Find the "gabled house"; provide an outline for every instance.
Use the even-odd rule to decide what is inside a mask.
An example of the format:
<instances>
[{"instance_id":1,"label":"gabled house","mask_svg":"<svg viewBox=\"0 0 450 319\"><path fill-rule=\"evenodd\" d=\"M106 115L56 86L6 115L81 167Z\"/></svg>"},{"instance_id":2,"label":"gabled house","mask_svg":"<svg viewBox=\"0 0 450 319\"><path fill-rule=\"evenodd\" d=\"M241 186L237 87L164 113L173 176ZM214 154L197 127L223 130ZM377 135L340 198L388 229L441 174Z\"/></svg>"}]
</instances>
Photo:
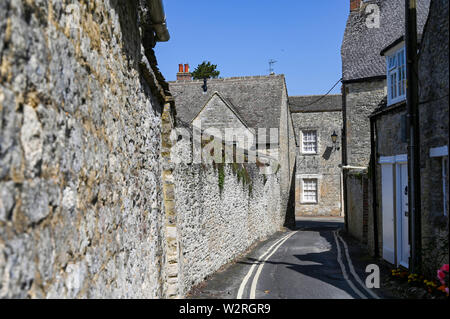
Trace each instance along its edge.
<instances>
[{"instance_id":1,"label":"gabled house","mask_svg":"<svg viewBox=\"0 0 450 319\"><path fill-rule=\"evenodd\" d=\"M183 71L182 66L177 76L177 81L169 82L170 90L175 101L177 111L176 118L178 124L194 128L201 127L202 133L211 128L221 131L221 136L226 136L224 130L239 131L254 139L254 144L248 148L277 158L280 165L283 200L286 205L287 214L293 216L294 202L294 191L292 178L295 165L295 137L291 115L289 111L287 88L284 75L254 76L225 78L202 80L192 80L186 66ZM233 142L225 138L225 142Z\"/></svg>"},{"instance_id":2,"label":"gabled house","mask_svg":"<svg viewBox=\"0 0 450 319\"><path fill-rule=\"evenodd\" d=\"M343 147L344 205L347 231L353 236L368 244L372 252L375 246L382 247L382 239L378 238L377 246L374 240L373 228L374 216L370 211L372 206L370 201L369 164L371 160L371 138L370 115L384 103L389 103L391 111L401 112L404 95L403 53L400 42L396 43L404 35L405 25L405 0L350 0L350 12L341 49L343 70L343 84L342 88L343 102ZM418 33L421 34L427 19L430 0L417 0L417 17ZM389 136L395 135L400 138L402 121L394 120L399 126L398 131L384 130L382 134ZM386 56L382 56L380 52L385 49L389 49L384 53L388 55L388 64L386 64ZM393 142L393 148L400 148L404 144ZM379 218L376 222L379 230L383 225ZM403 155L403 150L397 150ZM388 91L390 86L394 90Z\"/></svg>"}]
</instances>

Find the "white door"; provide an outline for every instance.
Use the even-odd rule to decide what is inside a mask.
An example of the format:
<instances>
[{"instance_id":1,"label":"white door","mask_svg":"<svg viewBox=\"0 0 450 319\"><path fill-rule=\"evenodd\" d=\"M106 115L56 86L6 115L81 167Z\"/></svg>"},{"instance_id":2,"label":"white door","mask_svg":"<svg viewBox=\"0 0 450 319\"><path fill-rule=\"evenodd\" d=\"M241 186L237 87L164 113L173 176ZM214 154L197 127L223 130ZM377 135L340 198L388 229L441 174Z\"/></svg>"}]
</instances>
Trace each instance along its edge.
<instances>
[{"instance_id":1,"label":"white door","mask_svg":"<svg viewBox=\"0 0 450 319\"><path fill-rule=\"evenodd\" d=\"M397 259L399 264L405 267L408 267L410 254L409 235L409 224L408 189L408 168L407 164L399 164L399 167L397 171L397 183L398 187L397 192L397 220L398 224L397 241Z\"/></svg>"},{"instance_id":2,"label":"white door","mask_svg":"<svg viewBox=\"0 0 450 319\"><path fill-rule=\"evenodd\" d=\"M382 237L383 243L383 259L395 265L395 247L394 214L395 205L394 204L395 189L394 184L394 173L392 164L381 164L382 184L382 190L381 194L382 198L382 229L383 233Z\"/></svg>"}]
</instances>

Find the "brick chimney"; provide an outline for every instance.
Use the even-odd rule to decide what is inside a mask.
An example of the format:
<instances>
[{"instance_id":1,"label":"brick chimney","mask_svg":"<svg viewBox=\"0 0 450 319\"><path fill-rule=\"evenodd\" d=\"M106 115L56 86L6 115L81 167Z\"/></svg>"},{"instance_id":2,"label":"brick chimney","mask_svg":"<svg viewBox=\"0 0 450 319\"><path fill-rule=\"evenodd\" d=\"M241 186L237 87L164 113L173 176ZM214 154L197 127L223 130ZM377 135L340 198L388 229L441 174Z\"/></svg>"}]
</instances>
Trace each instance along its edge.
<instances>
[{"instance_id":1,"label":"brick chimney","mask_svg":"<svg viewBox=\"0 0 450 319\"><path fill-rule=\"evenodd\" d=\"M361 0L350 0L350 12L353 12L359 10L361 5Z\"/></svg>"},{"instance_id":2,"label":"brick chimney","mask_svg":"<svg viewBox=\"0 0 450 319\"><path fill-rule=\"evenodd\" d=\"M190 72L189 71L189 64L185 64L183 70L183 64L179 64L179 71L177 74L177 81L190 81L192 80L192 76Z\"/></svg>"}]
</instances>

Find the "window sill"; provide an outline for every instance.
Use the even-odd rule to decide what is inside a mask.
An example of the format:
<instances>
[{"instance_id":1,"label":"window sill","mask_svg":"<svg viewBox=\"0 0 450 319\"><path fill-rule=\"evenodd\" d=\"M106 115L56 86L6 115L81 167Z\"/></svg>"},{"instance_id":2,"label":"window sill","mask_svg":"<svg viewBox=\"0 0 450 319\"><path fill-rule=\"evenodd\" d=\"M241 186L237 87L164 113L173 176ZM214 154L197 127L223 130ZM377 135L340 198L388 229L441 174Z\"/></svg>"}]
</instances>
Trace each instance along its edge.
<instances>
[{"instance_id":1,"label":"window sill","mask_svg":"<svg viewBox=\"0 0 450 319\"><path fill-rule=\"evenodd\" d=\"M301 201L300 204L303 205L308 205L315 206L319 204L318 202L307 202Z\"/></svg>"},{"instance_id":2,"label":"window sill","mask_svg":"<svg viewBox=\"0 0 450 319\"><path fill-rule=\"evenodd\" d=\"M312 156L320 154L316 152L317 153L309 153L301 152L300 155L305 156Z\"/></svg>"},{"instance_id":3,"label":"window sill","mask_svg":"<svg viewBox=\"0 0 450 319\"><path fill-rule=\"evenodd\" d=\"M403 97L394 99L395 100L391 100L387 102L387 107L395 106L395 105L403 103L406 103L406 96Z\"/></svg>"}]
</instances>

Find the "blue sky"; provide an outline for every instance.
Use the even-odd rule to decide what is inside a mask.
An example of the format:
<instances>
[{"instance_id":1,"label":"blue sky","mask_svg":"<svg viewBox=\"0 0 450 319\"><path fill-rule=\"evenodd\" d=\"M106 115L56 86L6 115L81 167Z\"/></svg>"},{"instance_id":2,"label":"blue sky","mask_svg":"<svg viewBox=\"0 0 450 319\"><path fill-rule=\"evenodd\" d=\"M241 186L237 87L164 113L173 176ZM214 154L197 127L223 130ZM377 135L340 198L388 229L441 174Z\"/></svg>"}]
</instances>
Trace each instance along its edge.
<instances>
[{"instance_id":1,"label":"blue sky","mask_svg":"<svg viewBox=\"0 0 450 319\"><path fill-rule=\"evenodd\" d=\"M160 69L167 81L175 81L179 63L189 63L192 70L205 59L217 65L222 77L257 75L269 74L269 58L279 61L273 66L276 74L285 74L289 95L325 94L341 76L341 66L340 49L349 9L350 0L227 0L164 0L168 26L172 38L166 43L158 43L155 49ZM332 93L341 93L339 84Z\"/></svg>"}]
</instances>

